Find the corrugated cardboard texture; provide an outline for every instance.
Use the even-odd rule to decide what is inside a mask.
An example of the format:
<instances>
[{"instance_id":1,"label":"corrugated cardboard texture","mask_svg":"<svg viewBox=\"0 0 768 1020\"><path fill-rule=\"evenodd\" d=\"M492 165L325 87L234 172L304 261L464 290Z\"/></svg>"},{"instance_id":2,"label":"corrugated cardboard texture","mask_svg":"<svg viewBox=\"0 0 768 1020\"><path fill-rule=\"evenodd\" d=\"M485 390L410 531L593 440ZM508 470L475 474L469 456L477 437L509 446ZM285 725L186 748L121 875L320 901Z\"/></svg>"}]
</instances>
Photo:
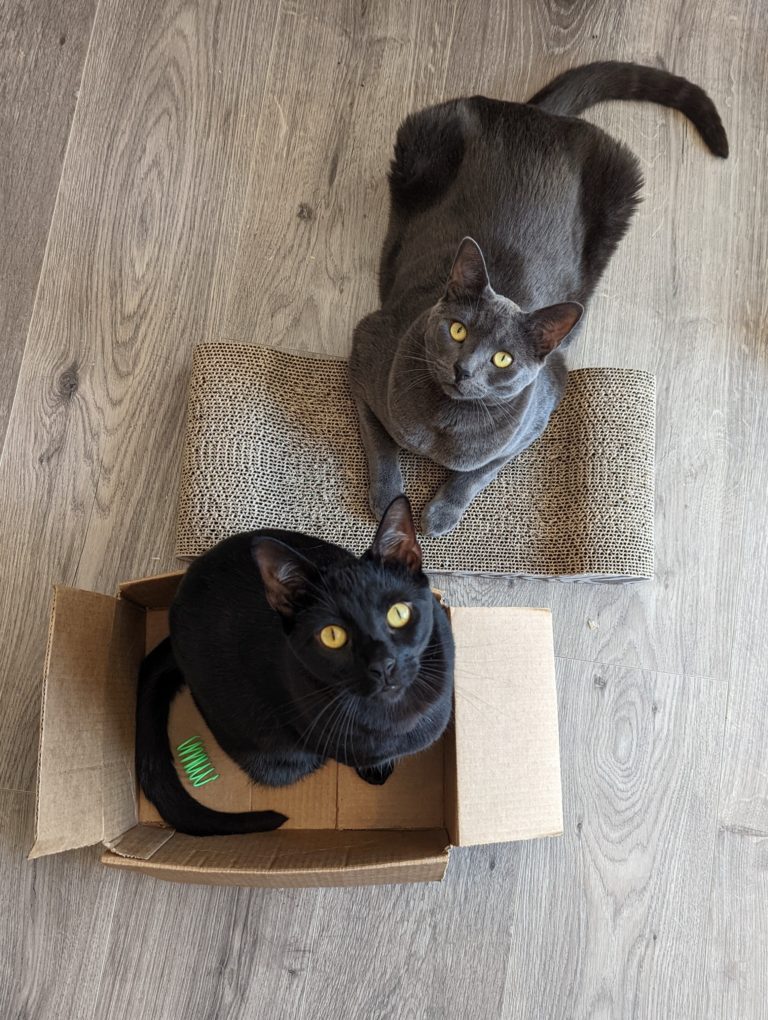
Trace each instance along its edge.
<instances>
[{"instance_id":1,"label":"corrugated cardboard texture","mask_svg":"<svg viewBox=\"0 0 768 1020\"><path fill-rule=\"evenodd\" d=\"M241 344L213 343L195 349L189 392L177 524L177 554L184 559L197 556L228 535L258 527L281 527L313 534L360 553L370 544L375 526L368 504L368 472L345 363ZM451 536L422 539L425 570L623 580L653 576L655 383L648 373L628 369L590 368L571 371L564 397L541 438L501 470L497 478L478 494ZM446 478L445 468L405 452L401 454L405 488L419 521L422 508Z\"/></svg>"},{"instance_id":2,"label":"corrugated cardboard texture","mask_svg":"<svg viewBox=\"0 0 768 1020\"><path fill-rule=\"evenodd\" d=\"M551 616L548 610L505 608L451 609L451 617L457 653L455 707L458 832L452 834L459 845L519 840L562 833L562 820L558 731Z\"/></svg>"},{"instance_id":3,"label":"corrugated cardboard texture","mask_svg":"<svg viewBox=\"0 0 768 1020\"><path fill-rule=\"evenodd\" d=\"M147 861L126 858L110 852L102 855L102 862L110 866L128 868L167 880L206 884L274 887L347 886L441 880L448 862L447 833L442 829L409 832L367 831L347 832L331 831L287 830L251 835L196 838L177 833Z\"/></svg>"},{"instance_id":4,"label":"corrugated cardboard texture","mask_svg":"<svg viewBox=\"0 0 768 1020\"><path fill-rule=\"evenodd\" d=\"M63 587L55 587L43 687L37 795L35 843L29 856L35 857L92 844L124 830L135 822L133 763L133 714L135 703L135 675L143 649L143 613L130 605L121 606L110 596Z\"/></svg>"}]
</instances>

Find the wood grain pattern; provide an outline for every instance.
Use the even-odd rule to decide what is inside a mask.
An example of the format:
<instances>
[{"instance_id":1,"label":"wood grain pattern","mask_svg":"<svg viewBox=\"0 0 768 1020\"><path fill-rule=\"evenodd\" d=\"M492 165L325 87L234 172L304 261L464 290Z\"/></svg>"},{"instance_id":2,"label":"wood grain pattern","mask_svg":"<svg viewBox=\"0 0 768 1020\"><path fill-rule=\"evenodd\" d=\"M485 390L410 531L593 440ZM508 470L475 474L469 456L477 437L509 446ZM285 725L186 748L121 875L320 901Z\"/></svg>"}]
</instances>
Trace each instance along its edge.
<instances>
[{"instance_id":1,"label":"wood grain pattern","mask_svg":"<svg viewBox=\"0 0 768 1020\"><path fill-rule=\"evenodd\" d=\"M768 1016L768 838L746 835L741 831L724 828L718 834L714 871L714 889L710 918L707 963L707 1001L706 1016L726 1020L736 1017L763 1020Z\"/></svg>"},{"instance_id":2,"label":"wood grain pattern","mask_svg":"<svg viewBox=\"0 0 768 1020\"><path fill-rule=\"evenodd\" d=\"M50 580L110 592L118 579L172 568L173 517L187 371L191 346L206 335L210 288L219 245L227 246L225 209L233 189L247 187L247 144L260 108L256 102L273 39L270 9L248 4L136 4L129 10L105 0L97 18L73 136L63 175L0 474L0 517L13 523L0 540L6 587L0 618L3 647L13 649L4 662L0 688L6 707L0 726L0 784L29 788L34 764L29 737L34 730Z\"/></svg>"},{"instance_id":3,"label":"wood grain pattern","mask_svg":"<svg viewBox=\"0 0 768 1020\"><path fill-rule=\"evenodd\" d=\"M3 289L0 304L0 451L3 445L57 191L79 84L97 0L28 0L24 3L12 2L0 4L0 239L0 283Z\"/></svg>"},{"instance_id":4,"label":"wood grain pattern","mask_svg":"<svg viewBox=\"0 0 768 1020\"><path fill-rule=\"evenodd\" d=\"M239 245L225 273L229 284L218 331L226 338L253 340L290 349L346 354L355 322L375 304L378 255L386 225L387 205L386 174L394 132L407 111L441 90L447 66L449 27L453 19L454 0L440 0L426 7L400 0L384 4L362 4L346 1L320 8L310 2L284 4L277 30L281 40L266 87L268 97L256 140L249 196L243 208Z\"/></svg>"},{"instance_id":5,"label":"wood grain pattern","mask_svg":"<svg viewBox=\"0 0 768 1020\"><path fill-rule=\"evenodd\" d=\"M768 137L764 127L745 130L737 152L738 172L729 203L733 220L731 245L725 254L727 265L734 267L725 284L730 318L736 339L727 368L728 400L727 430L724 435L728 467L726 483L730 506L730 527L721 552L724 567L720 593L723 614L734 621L730 647L728 724L724 748L720 814L723 825L768 836L768 680L766 674L768 649L768 418L765 407L768 390L768 293L765 268L768 263L768 231L764 228L768 211L768 196L755 177L754 167L768 161ZM743 84L734 97L734 107L741 121L752 124L752 111L763 109L768 101L768 75L755 73L768 46L768 11L760 7L744 17L736 42Z\"/></svg>"},{"instance_id":6,"label":"wood grain pattern","mask_svg":"<svg viewBox=\"0 0 768 1020\"><path fill-rule=\"evenodd\" d=\"M0 845L0 1014L16 1017L323 1018L699 1018L763 1020L766 993L765 864L766 780L765 680L766 549L764 192L767 19L764 5L726 0L637 4L428 0L311 4L302 0L142 0L134 6L100 0L0 468L0 549L2 670L0 680ZM394 128L408 109L466 91L522 99L567 66L601 57L664 64L702 83L722 109L734 150L727 164L712 159L681 115L649 105L609 103L588 114L639 153L647 176L644 204L596 296L574 365L613 364L651 369L659 376L658 575L655 584L633 587L449 579L444 585L455 604L549 604L555 611L567 828L563 839L455 852L445 884L435 887L275 891L176 887L99 868L90 850L28 865L34 749L49 583L57 580L111 592L119 579L171 568L180 432L191 345L220 336L337 353L347 351L353 323L375 304L375 267L386 216L384 179Z\"/></svg>"},{"instance_id":7,"label":"wood grain pattern","mask_svg":"<svg viewBox=\"0 0 768 1020\"><path fill-rule=\"evenodd\" d=\"M510 950L504 1017L686 1017L692 1020L705 1016L702 994L710 882L716 822L716 789L727 689L721 682L560 660L558 666L566 837L550 845L521 844L516 862L520 900L515 902L516 935Z\"/></svg>"},{"instance_id":8,"label":"wood grain pattern","mask_svg":"<svg viewBox=\"0 0 768 1020\"><path fill-rule=\"evenodd\" d=\"M0 791L0 947L0 1013L3 1017L62 1018L78 1020L92 1017L102 973L118 883L115 876L105 875L95 880L95 854L90 850L29 862L24 859L29 848L34 799L29 794L16 791Z\"/></svg>"}]
</instances>

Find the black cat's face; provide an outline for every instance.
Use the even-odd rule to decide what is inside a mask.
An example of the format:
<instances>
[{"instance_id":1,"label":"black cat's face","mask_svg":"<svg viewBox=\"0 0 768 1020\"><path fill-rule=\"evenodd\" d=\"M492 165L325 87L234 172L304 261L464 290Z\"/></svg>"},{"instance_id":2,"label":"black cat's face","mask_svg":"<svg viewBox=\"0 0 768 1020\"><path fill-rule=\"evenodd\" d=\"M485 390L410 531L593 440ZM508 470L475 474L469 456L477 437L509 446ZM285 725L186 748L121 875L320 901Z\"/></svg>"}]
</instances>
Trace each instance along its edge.
<instances>
[{"instance_id":1,"label":"black cat's face","mask_svg":"<svg viewBox=\"0 0 768 1020\"><path fill-rule=\"evenodd\" d=\"M422 657L433 630L434 597L423 574L417 576L372 559L362 559L332 569L323 574L323 590L297 611L288 638L294 653L311 673L331 687L346 690L381 704L393 705L401 701L417 679Z\"/></svg>"},{"instance_id":2,"label":"black cat's face","mask_svg":"<svg viewBox=\"0 0 768 1020\"><path fill-rule=\"evenodd\" d=\"M516 395L532 382L541 369L548 354L558 346L580 319L583 309L577 302L567 302L528 313L524 312L511 300L494 292L490 285L482 253L474 241L465 237L458 251L443 298L431 311L425 335L425 350L429 370L446 395L453 400L505 401Z\"/></svg>"},{"instance_id":3,"label":"black cat's face","mask_svg":"<svg viewBox=\"0 0 768 1020\"><path fill-rule=\"evenodd\" d=\"M435 600L421 566L421 555L407 499L399 496L387 510L370 550L360 559L340 550L338 560L324 564L322 571L294 550L272 539L260 539L254 549L268 601L283 618L286 637L295 656L321 686L339 694L355 695L374 711L403 705L418 686L421 661L433 632Z\"/></svg>"}]
</instances>

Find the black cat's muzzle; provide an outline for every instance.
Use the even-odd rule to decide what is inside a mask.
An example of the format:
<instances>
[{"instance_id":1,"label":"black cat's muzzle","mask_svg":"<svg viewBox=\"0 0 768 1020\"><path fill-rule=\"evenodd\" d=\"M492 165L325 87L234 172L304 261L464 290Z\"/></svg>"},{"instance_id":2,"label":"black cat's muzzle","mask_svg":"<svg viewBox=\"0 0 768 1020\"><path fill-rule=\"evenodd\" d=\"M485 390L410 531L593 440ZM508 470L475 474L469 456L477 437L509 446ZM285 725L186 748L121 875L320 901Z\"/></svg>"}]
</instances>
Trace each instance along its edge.
<instances>
[{"instance_id":1,"label":"black cat's muzzle","mask_svg":"<svg viewBox=\"0 0 768 1020\"><path fill-rule=\"evenodd\" d=\"M369 696L385 701L397 701L405 689L400 678L396 659L389 657L370 664L367 672L369 684Z\"/></svg>"}]
</instances>

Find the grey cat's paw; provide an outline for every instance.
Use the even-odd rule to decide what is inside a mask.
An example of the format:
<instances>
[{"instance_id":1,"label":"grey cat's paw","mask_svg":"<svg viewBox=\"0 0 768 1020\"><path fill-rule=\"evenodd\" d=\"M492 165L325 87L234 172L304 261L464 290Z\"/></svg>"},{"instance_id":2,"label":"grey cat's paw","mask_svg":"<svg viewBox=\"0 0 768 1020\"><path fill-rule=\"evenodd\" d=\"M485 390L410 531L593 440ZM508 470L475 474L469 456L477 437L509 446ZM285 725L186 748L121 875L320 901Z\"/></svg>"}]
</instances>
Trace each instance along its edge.
<instances>
[{"instance_id":1,"label":"grey cat's paw","mask_svg":"<svg viewBox=\"0 0 768 1020\"><path fill-rule=\"evenodd\" d=\"M370 486L368 496L369 506L377 521L381 521L386 511L396 497L402 494L402 481L399 488L391 486Z\"/></svg>"},{"instance_id":2,"label":"grey cat's paw","mask_svg":"<svg viewBox=\"0 0 768 1020\"><path fill-rule=\"evenodd\" d=\"M372 785L383 785L390 776L394 770L394 762L390 761L378 766L359 768L356 769L358 776L366 782Z\"/></svg>"},{"instance_id":3,"label":"grey cat's paw","mask_svg":"<svg viewBox=\"0 0 768 1020\"><path fill-rule=\"evenodd\" d=\"M421 528L425 535L434 537L446 534L454 529L459 523L463 515L464 509L443 501L434 500L424 508L421 520Z\"/></svg>"}]
</instances>

